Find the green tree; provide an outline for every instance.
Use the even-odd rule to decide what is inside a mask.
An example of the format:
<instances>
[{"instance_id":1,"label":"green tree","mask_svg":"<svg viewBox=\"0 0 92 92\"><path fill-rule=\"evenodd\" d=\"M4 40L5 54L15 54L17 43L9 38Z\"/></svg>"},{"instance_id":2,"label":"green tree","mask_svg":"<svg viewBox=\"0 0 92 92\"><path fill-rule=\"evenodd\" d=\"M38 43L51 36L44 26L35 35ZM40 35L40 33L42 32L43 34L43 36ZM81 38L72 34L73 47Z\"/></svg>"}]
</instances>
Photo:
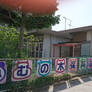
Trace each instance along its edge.
<instances>
[{"instance_id":1,"label":"green tree","mask_svg":"<svg viewBox=\"0 0 92 92\"><path fill-rule=\"evenodd\" d=\"M9 11L5 10L5 12L1 8L1 14L0 15L8 19L6 20L5 21L11 26L19 27L20 29L20 34L19 38L20 36L19 40L20 38L19 43L19 57L23 57L21 56L22 54L22 49L24 37L24 33L27 29L28 32L28 30L37 29L47 28L51 27L51 26L59 23L59 16L55 16L54 14L45 16L40 16L30 15L24 14L20 12L18 12L7 10Z\"/></svg>"},{"instance_id":2,"label":"green tree","mask_svg":"<svg viewBox=\"0 0 92 92\"><path fill-rule=\"evenodd\" d=\"M18 58L18 50L19 36L19 32L15 29L17 28L5 26L0 26L0 58ZM29 41L31 45L31 42L33 42L37 39L32 35L30 35L25 37L24 36L25 42L26 40L25 45L26 47L27 45L27 43L26 42ZM22 51L22 56L25 57L27 56L27 48L25 48L26 50L26 52L23 48ZM26 32L23 34L28 34Z\"/></svg>"},{"instance_id":3,"label":"green tree","mask_svg":"<svg viewBox=\"0 0 92 92\"><path fill-rule=\"evenodd\" d=\"M17 54L18 50L19 36L19 32L14 28L13 27L9 28L5 26L0 26L0 58L7 58L11 57L12 58L17 57L18 53Z\"/></svg>"}]
</instances>

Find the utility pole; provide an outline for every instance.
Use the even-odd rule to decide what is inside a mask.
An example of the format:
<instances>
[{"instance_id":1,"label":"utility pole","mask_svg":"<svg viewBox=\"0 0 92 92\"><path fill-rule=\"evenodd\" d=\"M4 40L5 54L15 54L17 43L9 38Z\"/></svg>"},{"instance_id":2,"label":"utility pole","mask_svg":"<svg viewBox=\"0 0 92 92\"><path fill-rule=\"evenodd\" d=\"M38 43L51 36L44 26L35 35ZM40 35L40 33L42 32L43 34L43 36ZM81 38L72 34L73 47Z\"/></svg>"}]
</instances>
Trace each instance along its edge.
<instances>
[{"instance_id":1,"label":"utility pole","mask_svg":"<svg viewBox=\"0 0 92 92\"><path fill-rule=\"evenodd\" d=\"M70 29L72 25L71 24L71 20L69 24L69 29Z\"/></svg>"},{"instance_id":2,"label":"utility pole","mask_svg":"<svg viewBox=\"0 0 92 92\"><path fill-rule=\"evenodd\" d=\"M66 17L63 17L65 21L65 31L66 29Z\"/></svg>"},{"instance_id":3,"label":"utility pole","mask_svg":"<svg viewBox=\"0 0 92 92\"><path fill-rule=\"evenodd\" d=\"M71 20L67 18L69 21L69 30L71 28L72 24L71 25L72 21Z\"/></svg>"},{"instance_id":4,"label":"utility pole","mask_svg":"<svg viewBox=\"0 0 92 92\"><path fill-rule=\"evenodd\" d=\"M67 20L70 22L69 24L69 28L71 28L71 23L72 21L69 19L65 17L63 17L65 21L65 29L66 31Z\"/></svg>"}]
</instances>

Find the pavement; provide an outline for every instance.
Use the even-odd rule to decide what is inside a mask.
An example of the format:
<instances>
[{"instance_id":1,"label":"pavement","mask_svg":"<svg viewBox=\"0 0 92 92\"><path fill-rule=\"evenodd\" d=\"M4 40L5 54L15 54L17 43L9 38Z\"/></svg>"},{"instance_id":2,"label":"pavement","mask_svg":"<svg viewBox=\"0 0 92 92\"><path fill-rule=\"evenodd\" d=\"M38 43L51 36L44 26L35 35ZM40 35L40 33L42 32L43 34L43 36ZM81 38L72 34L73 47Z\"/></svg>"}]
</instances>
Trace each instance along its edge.
<instances>
[{"instance_id":1,"label":"pavement","mask_svg":"<svg viewBox=\"0 0 92 92\"><path fill-rule=\"evenodd\" d=\"M51 85L50 86L40 90L34 91L37 92L92 92L92 75L84 77L77 77L71 80L62 82L60 83L55 84Z\"/></svg>"},{"instance_id":2,"label":"pavement","mask_svg":"<svg viewBox=\"0 0 92 92\"><path fill-rule=\"evenodd\" d=\"M74 87L61 91L56 91L59 92L92 92L92 81L81 85L79 85Z\"/></svg>"}]
</instances>

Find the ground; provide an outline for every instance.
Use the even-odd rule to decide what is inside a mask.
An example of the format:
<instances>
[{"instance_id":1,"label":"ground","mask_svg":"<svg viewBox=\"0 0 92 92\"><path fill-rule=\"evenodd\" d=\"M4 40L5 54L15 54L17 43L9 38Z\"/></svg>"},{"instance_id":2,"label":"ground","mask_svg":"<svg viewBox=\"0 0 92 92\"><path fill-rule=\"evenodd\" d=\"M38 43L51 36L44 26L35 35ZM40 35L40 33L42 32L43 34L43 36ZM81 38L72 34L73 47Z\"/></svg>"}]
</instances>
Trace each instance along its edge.
<instances>
[{"instance_id":1,"label":"ground","mask_svg":"<svg viewBox=\"0 0 92 92\"><path fill-rule=\"evenodd\" d=\"M92 75L84 77L77 77L71 80L62 82L60 83L55 84L51 85L50 86L43 89L38 90L40 91L36 90L35 91L36 92L92 92ZM33 92L34 92L34 91L33 91Z\"/></svg>"}]
</instances>

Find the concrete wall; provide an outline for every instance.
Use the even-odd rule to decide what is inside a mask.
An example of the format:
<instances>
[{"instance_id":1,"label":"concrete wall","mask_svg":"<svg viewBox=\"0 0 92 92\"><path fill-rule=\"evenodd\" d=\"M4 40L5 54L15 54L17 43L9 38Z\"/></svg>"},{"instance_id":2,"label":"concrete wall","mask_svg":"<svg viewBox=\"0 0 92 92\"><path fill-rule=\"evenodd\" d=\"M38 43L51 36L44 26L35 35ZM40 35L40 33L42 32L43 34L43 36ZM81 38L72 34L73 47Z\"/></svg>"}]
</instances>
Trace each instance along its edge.
<instances>
[{"instance_id":1,"label":"concrete wall","mask_svg":"<svg viewBox=\"0 0 92 92\"><path fill-rule=\"evenodd\" d=\"M87 41L90 41L90 56L92 56L92 31L88 31L87 34Z\"/></svg>"},{"instance_id":2,"label":"concrete wall","mask_svg":"<svg viewBox=\"0 0 92 92\"><path fill-rule=\"evenodd\" d=\"M90 56L92 56L92 39L90 42Z\"/></svg>"},{"instance_id":3,"label":"concrete wall","mask_svg":"<svg viewBox=\"0 0 92 92\"><path fill-rule=\"evenodd\" d=\"M87 34L87 41L91 41L92 39L92 31L88 31Z\"/></svg>"},{"instance_id":4,"label":"concrete wall","mask_svg":"<svg viewBox=\"0 0 92 92\"><path fill-rule=\"evenodd\" d=\"M90 42L89 41L84 43L81 45L81 56L90 56Z\"/></svg>"},{"instance_id":5,"label":"concrete wall","mask_svg":"<svg viewBox=\"0 0 92 92\"><path fill-rule=\"evenodd\" d=\"M43 40L43 54L42 54L42 57L53 57L53 44L56 44L60 42L66 42L69 41L69 39L66 39L52 35L46 35L46 34L44 35L44 40ZM60 48L58 47L55 48L55 57L60 57ZM68 51L69 48L68 49L64 49L67 50L65 51L64 54L68 54L70 52ZM65 53L66 51L68 51L67 53ZM61 49L62 50L62 49Z\"/></svg>"},{"instance_id":6,"label":"concrete wall","mask_svg":"<svg viewBox=\"0 0 92 92\"><path fill-rule=\"evenodd\" d=\"M43 40L43 48L42 57L49 57L50 44L50 37L48 35L44 35Z\"/></svg>"}]
</instances>

